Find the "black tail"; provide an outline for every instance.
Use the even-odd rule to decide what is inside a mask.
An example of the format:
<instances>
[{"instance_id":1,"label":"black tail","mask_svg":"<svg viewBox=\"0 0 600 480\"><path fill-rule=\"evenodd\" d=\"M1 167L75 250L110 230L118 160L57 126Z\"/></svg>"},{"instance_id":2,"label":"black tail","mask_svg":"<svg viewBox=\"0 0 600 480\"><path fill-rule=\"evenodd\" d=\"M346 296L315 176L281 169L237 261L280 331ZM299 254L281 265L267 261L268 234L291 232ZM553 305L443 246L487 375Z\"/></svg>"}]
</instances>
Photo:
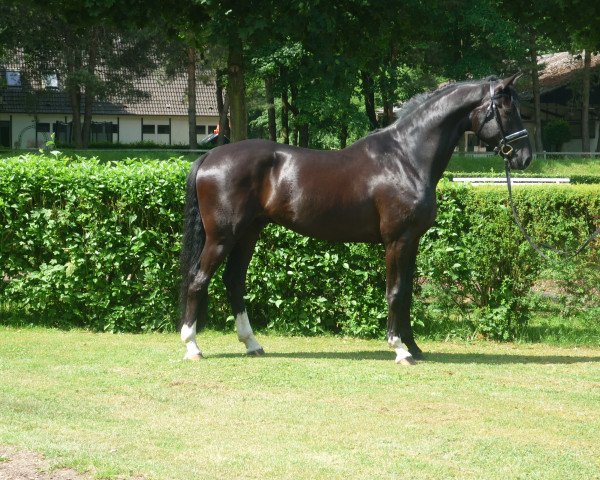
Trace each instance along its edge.
<instances>
[{"instance_id":1,"label":"black tail","mask_svg":"<svg viewBox=\"0 0 600 480\"><path fill-rule=\"evenodd\" d=\"M200 157L192 164L191 169L187 177L186 188L186 194L184 216L184 228L180 261L182 279L180 297L181 319L179 325L179 331L181 329L186 307L188 288L198 269L198 261L204 245L205 239L205 233L203 224L200 215L196 190L196 179L198 171L207 154L205 154ZM198 330L203 326L197 325Z\"/></svg>"}]
</instances>

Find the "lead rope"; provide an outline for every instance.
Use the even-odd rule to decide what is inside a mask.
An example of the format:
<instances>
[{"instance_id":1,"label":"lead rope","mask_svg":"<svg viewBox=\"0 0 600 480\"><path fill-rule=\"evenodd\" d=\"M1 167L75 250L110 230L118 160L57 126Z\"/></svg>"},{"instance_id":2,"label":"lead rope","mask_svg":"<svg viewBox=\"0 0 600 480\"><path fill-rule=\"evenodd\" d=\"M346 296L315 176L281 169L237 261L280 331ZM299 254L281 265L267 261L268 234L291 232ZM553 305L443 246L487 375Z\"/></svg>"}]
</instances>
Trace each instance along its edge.
<instances>
[{"instance_id":1,"label":"lead rope","mask_svg":"<svg viewBox=\"0 0 600 480\"><path fill-rule=\"evenodd\" d=\"M523 235L535 251L542 257L547 260L551 261L555 260L545 254L542 250L531 238L527 233L522 224L517 213L512 194L512 186L509 161L508 162L508 157L504 157L505 167L509 197L514 220ZM565 259L573 258L588 246L600 233L600 227L598 227L594 233L588 237L588 238L574 253L570 253L547 246L545 248L556 253L560 256Z\"/></svg>"}]
</instances>

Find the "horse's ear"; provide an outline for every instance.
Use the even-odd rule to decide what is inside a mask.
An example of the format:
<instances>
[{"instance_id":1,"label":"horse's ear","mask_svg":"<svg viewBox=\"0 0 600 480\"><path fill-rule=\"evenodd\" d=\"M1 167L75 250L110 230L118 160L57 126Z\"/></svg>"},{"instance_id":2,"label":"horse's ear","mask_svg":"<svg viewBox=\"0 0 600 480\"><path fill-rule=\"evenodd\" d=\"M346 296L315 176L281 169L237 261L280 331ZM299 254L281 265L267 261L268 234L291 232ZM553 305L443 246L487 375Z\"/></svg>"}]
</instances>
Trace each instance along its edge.
<instances>
[{"instance_id":1,"label":"horse's ear","mask_svg":"<svg viewBox=\"0 0 600 480\"><path fill-rule=\"evenodd\" d=\"M503 93L506 89L512 85L514 85L518 79L522 76L522 72L519 72L505 79L501 80L499 84L496 86L495 90L495 94L497 95Z\"/></svg>"},{"instance_id":2,"label":"horse's ear","mask_svg":"<svg viewBox=\"0 0 600 480\"><path fill-rule=\"evenodd\" d=\"M518 72L513 75L503 80L502 83L503 88L506 88L510 86L515 84L516 82L523 74L522 72Z\"/></svg>"},{"instance_id":3,"label":"horse's ear","mask_svg":"<svg viewBox=\"0 0 600 480\"><path fill-rule=\"evenodd\" d=\"M517 72L517 73L505 80L506 84L505 87L511 85L515 85L517 81L523 74L522 72Z\"/></svg>"}]
</instances>

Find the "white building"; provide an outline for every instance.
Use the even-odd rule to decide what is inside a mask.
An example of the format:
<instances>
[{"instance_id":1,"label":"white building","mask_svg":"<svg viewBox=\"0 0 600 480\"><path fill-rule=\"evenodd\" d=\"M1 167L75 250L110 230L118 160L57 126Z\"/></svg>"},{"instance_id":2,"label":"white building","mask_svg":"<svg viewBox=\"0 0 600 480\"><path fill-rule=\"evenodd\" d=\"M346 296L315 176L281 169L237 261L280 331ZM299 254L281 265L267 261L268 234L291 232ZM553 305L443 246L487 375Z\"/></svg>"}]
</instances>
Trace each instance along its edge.
<instances>
[{"instance_id":1,"label":"white building","mask_svg":"<svg viewBox=\"0 0 600 480\"><path fill-rule=\"evenodd\" d=\"M172 79L157 73L138 81L136 88L146 93L146 97L130 102L117 99L109 101L98 101L94 104L92 116L91 143L115 143L130 144L144 141L176 146L187 146L189 142L188 123L187 81L185 75ZM62 88L61 78L56 75L48 75L39 88L32 88L17 66L0 66L0 146L11 148L32 148L43 146L53 132L58 143L70 143L72 111L67 92ZM196 101L196 133L199 142L213 132L219 122L214 79L204 81L199 78L197 82ZM83 101L80 115L83 122Z\"/></svg>"}]
</instances>

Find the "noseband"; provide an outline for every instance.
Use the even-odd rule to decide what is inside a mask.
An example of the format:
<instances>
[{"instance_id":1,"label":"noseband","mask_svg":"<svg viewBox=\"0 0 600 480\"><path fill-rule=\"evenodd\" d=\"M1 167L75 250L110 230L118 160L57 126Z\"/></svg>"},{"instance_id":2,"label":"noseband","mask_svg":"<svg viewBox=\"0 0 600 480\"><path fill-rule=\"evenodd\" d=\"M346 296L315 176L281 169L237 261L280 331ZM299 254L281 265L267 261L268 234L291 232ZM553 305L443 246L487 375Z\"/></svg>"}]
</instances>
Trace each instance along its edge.
<instances>
[{"instance_id":1,"label":"noseband","mask_svg":"<svg viewBox=\"0 0 600 480\"><path fill-rule=\"evenodd\" d=\"M508 95L503 93L498 95L494 94L493 84L490 81L490 104L486 112L485 118L477 130L476 135L480 140L489 145L486 141L481 138L480 134L483 128L488 121L495 119L499 127L502 137L495 148L493 150L506 160L505 161L511 158L514 152L514 149L512 143L527 137L529 132L525 129L506 135L502 122L496 100L498 96L503 96Z\"/></svg>"}]
</instances>

